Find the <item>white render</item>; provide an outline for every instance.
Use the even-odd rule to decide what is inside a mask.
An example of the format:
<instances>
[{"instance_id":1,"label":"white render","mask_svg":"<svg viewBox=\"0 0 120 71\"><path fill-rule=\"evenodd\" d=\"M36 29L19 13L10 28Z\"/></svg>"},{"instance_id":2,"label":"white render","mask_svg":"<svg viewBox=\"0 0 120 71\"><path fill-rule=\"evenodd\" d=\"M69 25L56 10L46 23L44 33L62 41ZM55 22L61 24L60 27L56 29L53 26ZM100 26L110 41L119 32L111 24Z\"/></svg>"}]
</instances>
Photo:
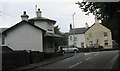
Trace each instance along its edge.
<instances>
[{"instance_id":1,"label":"white render","mask_svg":"<svg viewBox=\"0 0 120 71\"><path fill-rule=\"evenodd\" d=\"M76 37L75 44L78 48L82 48L81 43L84 43L84 48L85 46L85 35L83 34L75 34L75 39ZM73 35L69 35L69 40L68 38L69 46L73 45L73 39L74 41ZM72 40L71 38L72 36Z\"/></svg>"},{"instance_id":2,"label":"white render","mask_svg":"<svg viewBox=\"0 0 120 71\"><path fill-rule=\"evenodd\" d=\"M14 50L30 50L43 52L43 38L42 33L43 35L42 31L28 24L27 24L23 23L25 24L20 25L15 28L15 31L14 29L8 32L6 37L5 40L5 45L9 46L10 47Z\"/></svg>"},{"instance_id":3,"label":"white render","mask_svg":"<svg viewBox=\"0 0 120 71\"><path fill-rule=\"evenodd\" d=\"M0 47L2 44L2 33L0 33Z\"/></svg>"},{"instance_id":4,"label":"white render","mask_svg":"<svg viewBox=\"0 0 120 71\"><path fill-rule=\"evenodd\" d=\"M2 28L0 28L0 47L2 44Z\"/></svg>"},{"instance_id":5,"label":"white render","mask_svg":"<svg viewBox=\"0 0 120 71\"><path fill-rule=\"evenodd\" d=\"M39 27L47 31L48 33L54 33L54 26L53 23L50 22L46 22L46 21L36 21L34 22L34 25L38 26ZM50 30L47 29L50 29ZM51 31L50 30L51 30Z\"/></svg>"}]
</instances>

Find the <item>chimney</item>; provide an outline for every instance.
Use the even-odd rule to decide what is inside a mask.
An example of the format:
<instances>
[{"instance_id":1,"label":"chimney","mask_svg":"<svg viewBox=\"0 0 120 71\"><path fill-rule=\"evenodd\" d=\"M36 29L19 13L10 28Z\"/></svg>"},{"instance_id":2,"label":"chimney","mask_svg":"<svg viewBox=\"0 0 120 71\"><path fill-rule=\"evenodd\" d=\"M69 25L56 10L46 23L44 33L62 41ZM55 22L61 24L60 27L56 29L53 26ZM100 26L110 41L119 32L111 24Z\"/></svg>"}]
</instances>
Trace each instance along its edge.
<instances>
[{"instance_id":1,"label":"chimney","mask_svg":"<svg viewBox=\"0 0 120 71\"><path fill-rule=\"evenodd\" d=\"M99 24L99 19L98 21L97 16L95 16L95 23L98 24Z\"/></svg>"},{"instance_id":2,"label":"chimney","mask_svg":"<svg viewBox=\"0 0 120 71\"><path fill-rule=\"evenodd\" d=\"M25 12L24 10L23 15L21 15L22 20L24 20L28 21L29 16L26 14L26 10Z\"/></svg>"},{"instance_id":3,"label":"chimney","mask_svg":"<svg viewBox=\"0 0 120 71\"><path fill-rule=\"evenodd\" d=\"M41 17L42 15L41 16L42 12L40 10L39 8L37 12L36 11L37 17Z\"/></svg>"},{"instance_id":4,"label":"chimney","mask_svg":"<svg viewBox=\"0 0 120 71\"><path fill-rule=\"evenodd\" d=\"M89 29L89 27L88 23L85 23L87 29L88 27Z\"/></svg>"},{"instance_id":5,"label":"chimney","mask_svg":"<svg viewBox=\"0 0 120 71\"><path fill-rule=\"evenodd\" d=\"M72 24L70 22L70 31L72 28Z\"/></svg>"}]
</instances>

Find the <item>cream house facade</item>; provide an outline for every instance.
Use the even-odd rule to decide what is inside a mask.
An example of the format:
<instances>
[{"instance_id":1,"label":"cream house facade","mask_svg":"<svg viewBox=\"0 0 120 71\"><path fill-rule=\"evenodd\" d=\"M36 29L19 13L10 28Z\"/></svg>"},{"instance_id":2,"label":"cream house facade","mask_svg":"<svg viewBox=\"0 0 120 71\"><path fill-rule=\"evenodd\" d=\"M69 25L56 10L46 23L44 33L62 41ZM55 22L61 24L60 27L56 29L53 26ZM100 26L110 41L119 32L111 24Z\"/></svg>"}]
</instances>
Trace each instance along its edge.
<instances>
[{"instance_id":1,"label":"cream house facade","mask_svg":"<svg viewBox=\"0 0 120 71\"><path fill-rule=\"evenodd\" d=\"M86 48L89 47L93 47L94 45L94 48L98 48L98 46L103 46L104 49L107 49L112 48L112 34L110 30L101 24L99 23L99 19L98 21L96 16L95 19L95 23L90 27L86 26L86 28L84 28L84 30L81 28L76 28L70 29L69 34L69 40L68 38L69 42L69 45L73 45L74 39L75 39L76 44L74 44L78 47L82 48L82 47ZM73 32L75 33L74 36L76 37L73 37ZM72 31L73 30L75 31ZM80 33L81 32L83 33Z\"/></svg>"},{"instance_id":2,"label":"cream house facade","mask_svg":"<svg viewBox=\"0 0 120 71\"><path fill-rule=\"evenodd\" d=\"M97 21L97 16L95 19L95 24L93 24L90 28L86 30L85 35L85 42L87 47L96 46L97 48L97 45L103 46L105 49L108 48L112 48L112 35L110 30L104 26L100 24L98 20Z\"/></svg>"}]
</instances>

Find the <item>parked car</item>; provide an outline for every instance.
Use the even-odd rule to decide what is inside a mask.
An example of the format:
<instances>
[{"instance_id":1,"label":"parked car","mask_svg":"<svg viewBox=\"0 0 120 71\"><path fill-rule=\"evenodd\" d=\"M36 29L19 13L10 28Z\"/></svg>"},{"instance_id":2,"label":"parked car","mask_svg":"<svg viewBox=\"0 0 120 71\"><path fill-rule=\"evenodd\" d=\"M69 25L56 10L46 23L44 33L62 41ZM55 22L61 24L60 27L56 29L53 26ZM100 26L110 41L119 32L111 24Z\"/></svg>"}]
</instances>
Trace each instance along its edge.
<instances>
[{"instance_id":1,"label":"parked car","mask_svg":"<svg viewBox=\"0 0 120 71\"><path fill-rule=\"evenodd\" d=\"M78 52L78 48L76 47L64 46L59 46L58 49L57 53L58 52L60 52L64 54L65 53L73 53L71 52L76 53Z\"/></svg>"}]
</instances>

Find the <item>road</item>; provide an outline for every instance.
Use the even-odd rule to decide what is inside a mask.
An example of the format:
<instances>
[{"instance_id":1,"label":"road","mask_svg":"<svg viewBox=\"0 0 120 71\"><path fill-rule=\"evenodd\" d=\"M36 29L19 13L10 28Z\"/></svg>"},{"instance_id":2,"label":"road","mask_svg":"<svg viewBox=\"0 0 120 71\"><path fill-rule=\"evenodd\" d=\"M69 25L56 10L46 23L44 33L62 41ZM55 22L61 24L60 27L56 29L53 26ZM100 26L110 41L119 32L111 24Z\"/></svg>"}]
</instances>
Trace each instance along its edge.
<instances>
[{"instance_id":1,"label":"road","mask_svg":"<svg viewBox=\"0 0 120 71\"><path fill-rule=\"evenodd\" d=\"M35 69L111 69L114 63L118 56L118 51L102 51L98 52L94 52L82 53L77 53L73 55L75 56L59 61L45 66L40 66L37 68Z\"/></svg>"}]
</instances>

